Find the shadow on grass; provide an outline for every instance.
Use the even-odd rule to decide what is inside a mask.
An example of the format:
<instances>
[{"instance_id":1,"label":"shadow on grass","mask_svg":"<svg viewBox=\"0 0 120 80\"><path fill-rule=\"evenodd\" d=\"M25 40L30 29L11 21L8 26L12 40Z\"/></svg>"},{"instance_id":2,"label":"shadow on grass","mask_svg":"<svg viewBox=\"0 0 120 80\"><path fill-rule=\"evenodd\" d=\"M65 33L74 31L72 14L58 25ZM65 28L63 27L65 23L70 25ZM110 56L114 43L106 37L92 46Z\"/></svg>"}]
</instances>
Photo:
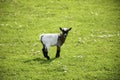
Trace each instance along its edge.
<instances>
[{"instance_id":1,"label":"shadow on grass","mask_svg":"<svg viewBox=\"0 0 120 80\"><path fill-rule=\"evenodd\" d=\"M42 64L48 64L57 58L53 58L49 60L38 58L33 59L24 61L24 63L28 63L33 61L37 61L41 63Z\"/></svg>"}]
</instances>

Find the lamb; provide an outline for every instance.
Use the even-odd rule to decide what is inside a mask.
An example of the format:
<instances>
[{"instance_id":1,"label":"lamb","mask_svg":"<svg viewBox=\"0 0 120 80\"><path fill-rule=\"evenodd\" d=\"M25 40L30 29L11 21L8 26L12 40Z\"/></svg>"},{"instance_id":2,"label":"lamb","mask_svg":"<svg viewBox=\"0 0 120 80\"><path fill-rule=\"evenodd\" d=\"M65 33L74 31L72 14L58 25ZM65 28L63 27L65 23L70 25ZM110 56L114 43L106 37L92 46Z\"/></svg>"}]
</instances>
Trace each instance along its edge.
<instances>
[{"instance_id":1,"label":"lamb","mask_svg":"<svg viewBox=\"0 0 120 80\"><path fill-rule=\"evenodd\" d=\"M50 34L41 34L40 36L40 40L43 46L42 51L45 58L47 58L47 60L50 60L50 56L49 58L48 53L50 46L57 46L56 57L56 58L60 57L60 53L61 47L65 41L68 34L68 32L73 28L61 28L60 26L60 31L61 29L62 33Z\"/></svg>"}]
</instances>

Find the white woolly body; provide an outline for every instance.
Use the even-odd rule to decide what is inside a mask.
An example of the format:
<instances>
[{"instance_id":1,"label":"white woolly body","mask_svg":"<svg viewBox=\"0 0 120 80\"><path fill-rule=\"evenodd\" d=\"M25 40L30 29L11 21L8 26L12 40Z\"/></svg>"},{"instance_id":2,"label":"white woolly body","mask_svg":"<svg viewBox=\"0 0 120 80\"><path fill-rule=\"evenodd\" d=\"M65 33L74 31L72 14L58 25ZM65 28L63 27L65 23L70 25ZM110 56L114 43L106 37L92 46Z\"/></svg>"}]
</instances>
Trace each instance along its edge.
<instances>
[{"instance_id":1,"label":"white woolly body","mask_svg":"<svg viewBox=\"0 0 120 80\"><path fill-rule=\"evenodd\" d=\"M59 34L55 33L57 34L44 34L40 35L40 39L47 49L48 51L50 47L51 46L56 46L58 41L58 38Z\"/></svg>"}]
</instances>

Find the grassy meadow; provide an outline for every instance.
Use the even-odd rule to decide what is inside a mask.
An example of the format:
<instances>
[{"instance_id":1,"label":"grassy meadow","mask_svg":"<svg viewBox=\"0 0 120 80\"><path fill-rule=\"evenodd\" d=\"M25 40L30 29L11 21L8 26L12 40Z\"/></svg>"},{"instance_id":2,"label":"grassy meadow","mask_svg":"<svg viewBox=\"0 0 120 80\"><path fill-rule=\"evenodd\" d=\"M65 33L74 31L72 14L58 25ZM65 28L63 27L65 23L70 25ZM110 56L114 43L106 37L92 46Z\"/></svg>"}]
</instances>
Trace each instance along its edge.
<instances>
[{"instance_id":1,"label":"grassy meadow","mask_svg":"<svg viewBox=\"0 0 120 80\"><path fill-rule=\"evenodd\" d=\"M0 0L0 80L120 80L120 0ZM55 58L56 51L56 47L51 47L49 53L51 60L47 60L43 56L41 49L42 49L42 45L39 40L39 35L43 33L60 33L59 27L73 27L69 34L65 43L62 47L61 53L61 57L56 59Z\"/></svg>"}]
</instances>

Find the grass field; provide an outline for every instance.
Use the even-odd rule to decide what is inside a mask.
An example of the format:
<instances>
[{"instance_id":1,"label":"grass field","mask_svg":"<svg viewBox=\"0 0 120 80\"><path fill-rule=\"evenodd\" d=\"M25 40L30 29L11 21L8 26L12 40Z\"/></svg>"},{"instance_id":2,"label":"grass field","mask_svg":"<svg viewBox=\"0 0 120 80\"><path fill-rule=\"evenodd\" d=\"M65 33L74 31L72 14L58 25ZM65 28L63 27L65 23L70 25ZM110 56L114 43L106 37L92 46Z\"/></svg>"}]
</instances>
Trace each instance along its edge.
<instances>
[{"instance_id":1,"label":"grass field","mask_svg":"<svg viewBox=\"0 0 120 80\"><path fill-rule=\"evenodd\" d=\"M120 80L120 0L0 0L0 80ZM62 47L61 56L60 58L55 59L56 47L51 47L49 53L51 60L46 60L43 56L41 49L42 49L42 45L39 40L39 35L43 33L60 33L59 27L73 27L69 34L65 43Z\"/></svg>"}]
</instances>

